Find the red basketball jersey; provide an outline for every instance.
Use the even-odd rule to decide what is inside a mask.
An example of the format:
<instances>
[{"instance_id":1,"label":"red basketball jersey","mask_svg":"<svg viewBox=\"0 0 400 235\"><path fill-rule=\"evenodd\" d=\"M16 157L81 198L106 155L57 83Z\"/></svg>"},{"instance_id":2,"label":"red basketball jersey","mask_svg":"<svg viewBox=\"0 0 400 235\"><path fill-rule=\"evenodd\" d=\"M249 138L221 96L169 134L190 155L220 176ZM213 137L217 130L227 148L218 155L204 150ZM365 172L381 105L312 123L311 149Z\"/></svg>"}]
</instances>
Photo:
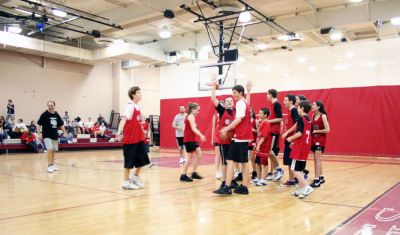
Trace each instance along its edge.
<instances>
[{"instance_id":1,"label":"red basketball jersey","mask_svg":"<svg viewBox=\"0 0 400 235\"><path fill-rule=\"evenodd\" d=\"M271 104L270 113L269 117L268 118L269 120L276 119L277 117L276 113L275 112L275 104L280 105L279 101L277 99L275 102ZM270 123L271 128L271 132L277 134L281 133L280 132L280 122L276 123Z\"/></svg>"},{"instance_id":2,"label":"red basketball jersey","mask_svg":"<svg viewBox=\"0 0 400 235\"><path fill-rule=\"evenodd\" d=\"M124 127L123 132L124 137L123 138L123 144L135 144L144 141L145 139L142 128L141 123L141 115L140 111L135 108L133 108L133 112L130 120L127 120Z\"/></svg>"},{"instance_id":3,"label":"red basketball jersey","mask_svg":"<svg viewBox=\"0 0 400 235\"><path fill-rule=\"evenodd\" d=\"M246 140L251 141L253 138L252 128L250 120L250 107L244 99L242 101L245 103L246 107L245 111L245 115L242 119L240 123L236 126L234 130L235 134L234 135L234 139L242 141Z\"/></svg>"},{"instance_id":4,"label":"red basketball jersey","mask_svg":"<svg viewBox=\"0 0 400 235\"><path fill-rule=\"evenodd\" d=\"M316 145L325 147L326 141L326 133L314 133L316 134L312 134L312 145ZM322 113L315 121L315 114L313 115L312 124L312 130L321 130L325 129L325 127L322 118Z\"/></svg>"},{"instance_id":5,"label":"red basketball jersey","mask_svg":"<svg viewBox=\"0 0 400 235\"><path fill-rule=\"evenodd\" d=\"M235 113L232 109L232 115L229 114L228 110L225 110L225 111L221 117L219 118L219 122L218 127L219 125L218 135L219 137L220 130L225 127L228 126L234 121L235 117ZM230 144L232 140L230 139L223 140L219 139L219 144Z\"/></svg>"},{"instance_id":6,"label":"red basketball jersey","mask_svg":"<svg viewBox=\"0 0 400 235\"><path fill-rule=\"evenodd\" d=\"M293 119L292 112L296 112L296 113L298 112L295 106L293 106L293 107L289 112L286 119L285 118L284 123L285 131L289 130L296 122L297 121ZM286 139L291 136L295 134L296 133L295 129L294 131L288 134L286 138ZM298 117L298 114L297 115Z\"/></svg>"},{"instance_id":7,"label":"red basketball jersey","mask_svg":"<svg viewBox=\"0 0 400 235\"><path fill-rule=\"evenodd\" d=\"M269 155L271 148L272 141L270 140L272 139L271 132L270 124L269 122L265 120L266 121L262 121L259 126L258 133L257 143L259 143L260 140L263 136L265 139L263 143L260 147L260 154Z\"/></svg>"},{"instance_id":8,"label":"red basketball jersey","mask_svg":"<svg viewBox=\"0 0 400 235\"><path fill-rule=\"evenodd\" d=\"M299 160L307 160L308 156L311 146L311 121L306 114L305 116L299 117L299 119L301 118L304 124L303 132L301 137L294 140L292 146L292 150L290 156L292 159Z\"/></svg>"},{"instance_id":9,"label":"red basketball jersey","mask_svg":"<svg viewBox=\"0 0 400 235\"><path fill-rule=\"evenodd\" d=\"M256 119L253 119L251 122L252 130L253 137L252 141L250 143L249 141L249 146L255 146L257 141L257 136L258 132L257 134L257 128ZM253 131L254 130L256 130L256 131Z\"/></svg>"},{"instance_id":10,"label":"red basketball jersey","mask_svg":"<svg viewBox=\"0 0 400 235\"><path fill-rule=\"evenodd\" d=\"M193 131L191 127L188 119L189 115L188 114L185 120L184 138L184 142L197 142L196 134Z\"/></svg>"}]
</instances>

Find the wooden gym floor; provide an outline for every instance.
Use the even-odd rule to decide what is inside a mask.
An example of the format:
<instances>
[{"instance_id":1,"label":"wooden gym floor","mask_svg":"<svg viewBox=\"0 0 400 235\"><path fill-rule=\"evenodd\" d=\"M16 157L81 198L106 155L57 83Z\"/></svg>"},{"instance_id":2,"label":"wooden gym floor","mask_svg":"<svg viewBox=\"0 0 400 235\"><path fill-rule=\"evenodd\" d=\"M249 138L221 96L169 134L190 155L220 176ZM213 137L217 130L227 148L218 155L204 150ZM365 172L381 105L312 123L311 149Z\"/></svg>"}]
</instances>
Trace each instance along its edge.
<instances>
[{"instance_id":1,"label":"wooden gym floor","mask_svg":"<svg viewBox=\"0 0 400 235\"><path fill-rule=\"evenodd\" d=\"M289 196L295 188L284 188L273 182L265 187L250 186L250 196L235 195L228 197L218 197L210 193L221 183L214 176L211 152L206 152L198 172L206 178L192 183L179 183L178 152L171 150L156 150L150 154L157 166L144 168L141 177L145 184L145 189L129 191L121 189L122 169L122 150L106 150L102 151L59 152L56 159L60 171L51 174L47 173L45 154L20 154L0 155L0 234L97 234L244 234L326 234L358 212L386 191L398 183L400 176L400 159L339 156L326 156L323 163L327 183L303 200ZM313 163L312 158L307 165L313 179Z\"/></svg>"}]
</instances>

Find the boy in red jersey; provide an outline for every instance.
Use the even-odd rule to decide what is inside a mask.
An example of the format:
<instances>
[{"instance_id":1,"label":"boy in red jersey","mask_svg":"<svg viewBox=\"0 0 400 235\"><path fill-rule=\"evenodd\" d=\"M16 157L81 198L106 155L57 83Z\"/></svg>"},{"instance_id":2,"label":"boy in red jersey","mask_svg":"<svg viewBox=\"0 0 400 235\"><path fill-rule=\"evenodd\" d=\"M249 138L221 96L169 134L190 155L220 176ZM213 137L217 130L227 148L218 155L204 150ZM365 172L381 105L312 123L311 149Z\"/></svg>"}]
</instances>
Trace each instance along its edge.
<instances>
[{"instance_id":1,"label":"boy in red jersey","mask_svg":"<svg viewBox=\"0 0 400 235\"><path fill-rule=\"evenodd\" d=\"M227 126L221 129L221 135L226 136L229 131L234 130L234 135L229 150L227 158L227 166L226 185L225 185L214 193L221 195L232 195L231 186L233 176L234 163L242 163L243 179L243 185L238 186L234 191L235 193L240 194L249 194L248 187L249 182L248 155L248 143L253 139L252 128L250 120L250 107L248 103L244 97L244 87L240 85L235 85L232 89L234 99L237 101L235 108L236 112L234 121Z\"/></svg>"},{"instance_id":2,"label":"boy in red jersey","mask_svg":"<svg viewBox=\"0 0 400 235\"><path fill-rule=\"evenodd\" d=\"M313 187L309 186L304 178L302 173L306 166L306 163L310 149L311 145L311 120L307 115L311 109L311 105L308 101L304 101L299 104L298 111L301 116L297 119L296 126L297 129L295 134L287 138L287 140L291 145L292 149L291 154L292 162L291 169L297 178L299 182L299 187L292 195L300 198L304 198L313 192Z\"/></svg>"},{"instance_id":3,"label":"boy in red jersey","mask_svg":"<svg viewBox=\"0 0 400 235\"><path fill-rule=\"evenodd\" d=\"M142 98L141 92L139 87L135 86L130 88L128 91L128 95L131 100L127 105L123 116L120 122L117 133L117 141L123 140L124 168L124 181L122 187L125 189L138 189L145 186L139 178L139 174L142 167L150 163L148 155L145 146L145 137L141 126L142 118L138 104ZM129 178L130 172L135 166L135 171L131 179ZM120 135L123 130L123 137Z\"/></svg>"},{"instance_id":4,"label":"boy in red jersey","mask_svg":"<svg viewBox=\"0 0 400 235\"><path fill-rule=\"evenodd\" d=\"M272 139L270 125L267 119L269 115L269 109L265 108L262 108L259 113L259 118L260 122L258 130L258 139L255 151L256 157L255 161L256 165L257 177L251 182L258 186L264 186L268 184L265 179L267 175L268 171L268 157L271 152L271 137Z\"/></svg>"},{"instance_id":5,"label":"boy in red jersey","mask_svg":"<svg viewBox=\"0 0 400 235\"><path fill-rule=\"evenodd\" d=\"M199 145L197 141L197 136L199 136L202 142L206 142L206 137L197 129L197 125L195 119L195 117L199 114L200 110L200 106L196 103L188 103L188 114L186 118L184 123L185 127L184 132L184 138L183 140L186 152L186 160L184 165L182 168L182 173L180 177L180 181L185 182L191 182L195 179L202 179L202 177L196 172L199 161L201 157L201 150ZM193 169L192 173L191 178L187 176L187 172L188 168L192 161L193 153L196 157L194 160Z\"/></svg>"},{"instance_id":6,"label":"boy in red jersey","mask_svg":"<svg viewBox=\"0 0 400 235\"><path fill-rule=\"evenodd\" d=\"M284 139L285 143L284 151L283 160L284 165L287 165L289 169L289 178L286 183L285 183L280 186L292 186L296 184L293 173L291 170L291 166L292 160L290 156L291 151L290 144L286 139L294 134L295 134L295 130L293 127L296 123L297 120L299 116L297 109L295 106L296 101L296 97L293 95L289 94L285 96L284 101L284 105L286 109L287 107L288 112L288 116L284 123L285 127L285 133L282 134L282 138Z\"/></svg>"},{"instance_id":7,"label":"boy in red jersey","mask_svg":"<svg viewBox=\"0 0 400 235\"><path fill-rule=\"evenodd\" d=\"M273 89L269 89L267 94L267 98L271 103L270 114L268 120L269 124L270 122L272 136L271 145L273 153L270 157L271 161L271 165L273 170L275 169L275 172L270 172L267 177L267 180L271 180L276 181L280 180L284 176L284 171L279 165L279 161L278 157L279 151L279 137L281 130L281 123L283 119L282 116L282 108L277 98L278 94L277 90Z\"/></svg>"}]
</instances>

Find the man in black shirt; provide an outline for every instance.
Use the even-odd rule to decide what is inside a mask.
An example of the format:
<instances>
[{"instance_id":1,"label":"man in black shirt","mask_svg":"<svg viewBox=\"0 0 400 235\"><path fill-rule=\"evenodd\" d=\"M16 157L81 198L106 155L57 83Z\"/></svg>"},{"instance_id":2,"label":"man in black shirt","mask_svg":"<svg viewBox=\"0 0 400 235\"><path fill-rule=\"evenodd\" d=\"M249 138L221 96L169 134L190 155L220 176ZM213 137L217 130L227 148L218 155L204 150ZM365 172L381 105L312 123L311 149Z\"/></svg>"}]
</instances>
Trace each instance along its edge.
<instances>
[{"instance_id":1,"label":"man in black shirt","mask_svg":"<svg viewBox=\"0 0 400 235\"><path fill-rule=\"evenodd\" d=\"M65 132L64 123L59 114L55 110L55 101L48 101L47 105L48 109L42 114L37 122L38 126L37 130L39 139L43 139L45 143L47 149L48 163L48 172L52 173L59 170L54 164L54 152L58 150L58 131L59 127L63 132L65 136L66 130Z\"/></svg>"}]
</instances>

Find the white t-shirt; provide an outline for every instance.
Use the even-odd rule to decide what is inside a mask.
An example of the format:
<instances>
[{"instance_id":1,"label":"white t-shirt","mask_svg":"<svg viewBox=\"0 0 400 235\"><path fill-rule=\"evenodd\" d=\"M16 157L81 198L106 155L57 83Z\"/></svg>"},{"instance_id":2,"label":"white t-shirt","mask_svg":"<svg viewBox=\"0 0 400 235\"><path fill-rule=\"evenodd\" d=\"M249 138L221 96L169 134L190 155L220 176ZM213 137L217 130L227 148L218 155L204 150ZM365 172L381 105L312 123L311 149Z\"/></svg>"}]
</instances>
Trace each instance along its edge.
<instances>
[{"instance_id":1,"label":"white t-shirt","mask_svg":"<svg viewBox=\"0 0 400 235\"><path fill-rule=\"evenodd\" d=\"M243 118L245 116L246 108L246 101L244 99L240 99L242 100L237 101L236 106L236 118Z\"/></svg>"},{"instance_id":2,"label":"white t-shirt","mask_svg":"<svg viewBox=\"0 0 400 235\"><path fill-rule=\"evenodd\" d=\"M26 129L26 127L25 123L16 123L15 128L18 129Z\"/></svg>"},{"instance_id":3,"label":"white t-shirt","mask_svg":"<svg viewBox=\"0 0 400 235\"><path fill-rule=\"evenodd\" d=\"M184 137L184 124L186 116L185 112L184 114L182 114L181 113L176 115L173 121L173 125L176 127L179 127L183 129L181 130L176 129L176 137Z\"/></svg>"},{"instance_id":4,"label":"white t-shirt","mask_svg":"<svg viewBox=\"0 0 400 235\"><path fill-rule=\"evenodd\" d=\"M127 118L127 120L131 120L134 110L135 109L139 111L140 111L140 107L138 105L131 102L129 102L126 106L124 111L123 116ZM139 122L142 120L138 120Z\"/></svg>"},{"instance_id":5,"label":"white t-shirt","mask_svg":"<svg viewBox=\"0 0 400 235\"><path fill-rule=\"evenodd\" d=\"M93 128L94 124L94 122L92 121L88 121L85 123L85 127L88 128Z\"/></svg>"}]
</instances>

